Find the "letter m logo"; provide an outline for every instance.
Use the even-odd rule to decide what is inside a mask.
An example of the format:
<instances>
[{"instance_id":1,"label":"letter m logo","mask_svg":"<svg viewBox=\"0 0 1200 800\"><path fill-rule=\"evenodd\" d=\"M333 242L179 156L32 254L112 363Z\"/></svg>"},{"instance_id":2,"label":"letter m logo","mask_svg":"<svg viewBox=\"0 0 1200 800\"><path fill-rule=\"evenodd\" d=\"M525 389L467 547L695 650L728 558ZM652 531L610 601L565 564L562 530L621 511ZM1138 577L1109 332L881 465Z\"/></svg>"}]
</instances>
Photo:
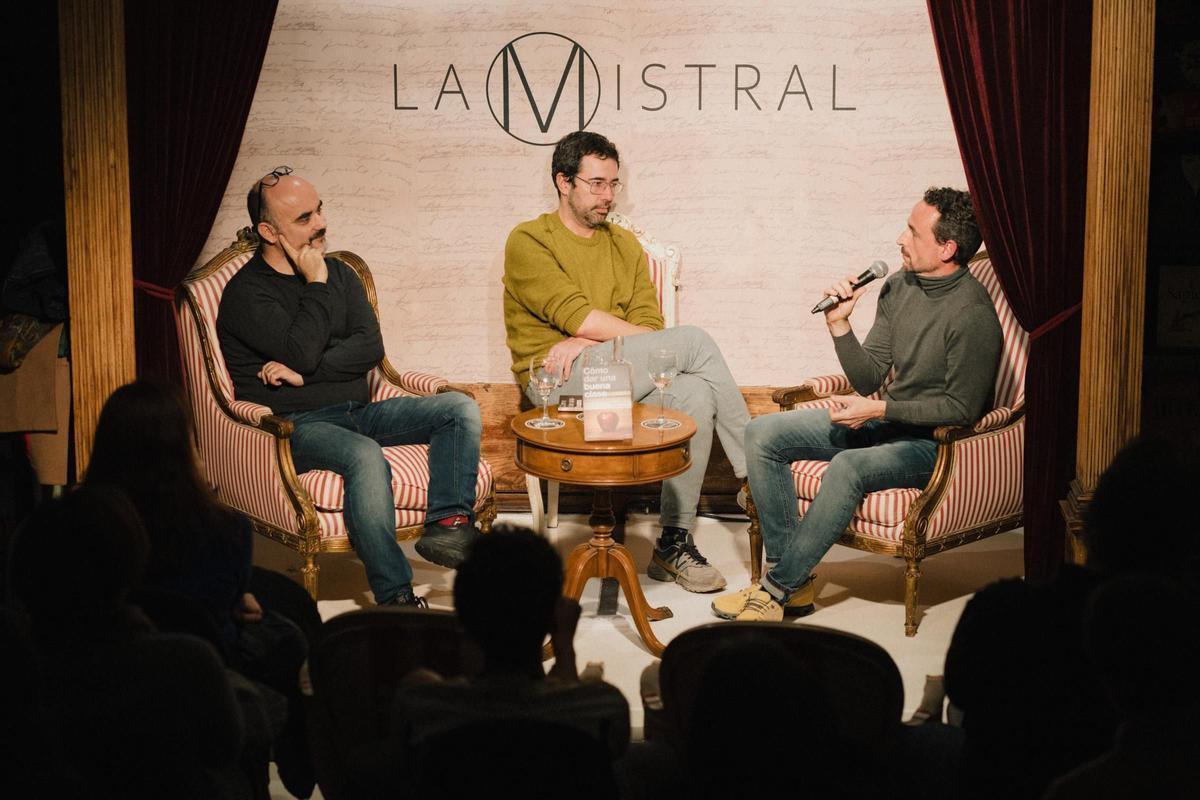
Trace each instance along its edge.
<instances>
[{"instance_id":1,"label":"letter m logo","mask_svg":"<svg viewBox=\"0 0 1200 800\"><path fill-rule=\"evenodd\" d=\"M492 115L503 130L518 140L535 145L553 144L566 133L585 128L595 114L600 94L599 74L594 62L581 45L557 33L540 32L523 35L506 44L493 60L487 79L487 96ZM553 125L565 93L569 97L571 89L576 95L569 107L573 113L560 114L560 125ZM551 85L556 87L547 107L539 104L534 86L540 88L544 103ZM527 119L522 94L530 112ZM518 41L525 58L518 54Z\"/></svg>"}]
</instances>

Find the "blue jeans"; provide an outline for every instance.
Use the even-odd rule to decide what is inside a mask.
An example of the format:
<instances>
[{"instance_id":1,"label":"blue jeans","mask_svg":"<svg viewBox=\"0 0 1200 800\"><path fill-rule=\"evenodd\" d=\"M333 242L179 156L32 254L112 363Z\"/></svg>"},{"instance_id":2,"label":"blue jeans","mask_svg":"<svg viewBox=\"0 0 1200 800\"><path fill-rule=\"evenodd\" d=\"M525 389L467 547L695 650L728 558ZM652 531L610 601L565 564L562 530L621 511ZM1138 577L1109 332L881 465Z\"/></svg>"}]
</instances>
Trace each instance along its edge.
<instances>
[{"instance_id":1,"label":"blue jeans","mask_svg":"<svg viewBox=\"0 0 1200 800\"><path fill-rule=\"evenodd\" d=\"M380 447L429 443L430 480L426 520L431 523L460 513L472 518L480 449L481 423L478 404L462 393L451 392L425 397L401 397L368 404L348 402L309 411L281 415L295 423L290 445L297 473L324 468L342 475L344 483L343 511L352 545L365 565L368 581L377 603L384 604L411 590L412 570L395 537L396 513L390 469Z\"/></svg>"},{"instance_id":2,"label":"blue jeans","mask_svg":"<svg viewBox=\"0 0 1200 800\"><path fill-rule=\"evenodd\" d=\"M753 418L746 431L746 452L749 484L760 521L768 569L762 583L764 589L782 602L806 581L816 565L842 534L866 493L891 488L922 488L928 483L936 459L937 443L921 430L876 419L856 430L831 422L827 409L803 409ZM789 464L799 460L822 460L831 462L822 479L820 490L803 518L799 517L795 486Z\"/></svg>"},{"instance_id":3,"label":"blue jeans","mask_svg":"<svg viewBox=\"0 0 1200 800\"><path fill-rule=\"evenodd\" d=\"M660 507L660 525L689 529L694 527L697 507L715 432L738 478L746 475L743 445L746 424L751 420L744 399L717 345L704 330L693 326L679 326L635 335L624 338L623 358L631 363L633 401L657 405L658 393L648 373L648 356L659 348L676 352L679 372L668 389L664 405L683 411L693 419L697 429L690 446L692 463L684 473L663 482ZM573 362L570 379L552 395L549 402L556 403L560 394L582 394L583 353ZM612 342L606 342L590 348L612 356ZM533 389L526 387L527 396L540 408L541 400Z\"/></svg>"}]
</instances>

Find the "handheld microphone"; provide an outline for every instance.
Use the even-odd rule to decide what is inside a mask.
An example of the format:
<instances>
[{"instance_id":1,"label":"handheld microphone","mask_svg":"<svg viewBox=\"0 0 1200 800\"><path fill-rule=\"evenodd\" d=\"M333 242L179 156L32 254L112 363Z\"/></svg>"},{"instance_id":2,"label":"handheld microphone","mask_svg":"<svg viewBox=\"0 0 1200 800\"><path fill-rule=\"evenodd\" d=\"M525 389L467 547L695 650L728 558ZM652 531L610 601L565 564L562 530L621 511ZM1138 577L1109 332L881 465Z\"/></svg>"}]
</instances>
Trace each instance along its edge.
<instances>
[{"instance_id":1,"label":"handheld microphone","mask_svg":"<svg viewBox=\"0 0 1200 800\"><path fill-rule=\"evenodd\" d=\"M855 278L851 285L853 289L857 289L876 279L886 276L889 270L888 266L884 261L876 260L870 267ZM813 308L811 314L821 313L841 303L843 298L836 296L827 296Z\"/></svg>"}]
</instances>

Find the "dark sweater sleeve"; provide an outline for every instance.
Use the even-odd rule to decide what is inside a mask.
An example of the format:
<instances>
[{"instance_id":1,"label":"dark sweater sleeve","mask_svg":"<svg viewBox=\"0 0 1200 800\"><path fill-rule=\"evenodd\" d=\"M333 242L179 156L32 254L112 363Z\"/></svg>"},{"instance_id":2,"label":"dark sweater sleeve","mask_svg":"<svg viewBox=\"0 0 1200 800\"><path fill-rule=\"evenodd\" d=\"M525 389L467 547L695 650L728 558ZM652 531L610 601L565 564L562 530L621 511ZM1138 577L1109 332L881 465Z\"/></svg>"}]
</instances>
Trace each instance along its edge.
<instances>
[{"instance_id":1,"label":"dark sweater sleeve","mask_svg":"<svg viewBox=\"0 0 1200 800\"><path fill-rule=\"evenodd\" d=\"M864 396L870 395L879 389L891 369L894 359L892 349L892 333L888 314L890 305L888 296L891 291L891 283L886 283L881 291L875 320L864 342L860 343L853 331L833 339L836 354L844 372L856 392Z\"/></svg>"},{"instance_id":2,"label":"dark sweater sleeve","mask_svg":"<svg viewBox=\"0 0 1200 800\"><path fill-rule=\"evenodd\" d=\"M303 375L311 374L319 365L329 341L332 320L330 290L326 283L310 283L303 286L299 307L292 315L278 297L270 291L265 279L257 278L239 283L235 292L227 291L222 303L217 325L267 361L276 361Z\"/></svg>"},{"instance_id":3,"label":"dark sweater sleeve","mask_svg":"<svg viewBox=\"0 0 1200 800\"><path fill-rule=\"evenodd\" d=\"M1002 347L1002 334L994 309L983 304L974 304L964 309L946 332L946 381L944 390L938 397L910 400L888 400L885 419L920 426L970 425L980 418L990 402Z\"/></svg>"},{"instance_id":4,"label":"dark sweater sleeve","mask_svg":"<svg viewBox=\"0 0 1200 800\"><path fill-rule=\"evenodd\" d=\"M339 262L330 260L330 269L339 269L346 309L345 338L331 338L328 346L315 370L305 375L306 379L317 382L350 380L361 377L381 361L384 356L384 348L377 317L368 299L362 283L352 270Z\"/></svg>"}]
</instances>

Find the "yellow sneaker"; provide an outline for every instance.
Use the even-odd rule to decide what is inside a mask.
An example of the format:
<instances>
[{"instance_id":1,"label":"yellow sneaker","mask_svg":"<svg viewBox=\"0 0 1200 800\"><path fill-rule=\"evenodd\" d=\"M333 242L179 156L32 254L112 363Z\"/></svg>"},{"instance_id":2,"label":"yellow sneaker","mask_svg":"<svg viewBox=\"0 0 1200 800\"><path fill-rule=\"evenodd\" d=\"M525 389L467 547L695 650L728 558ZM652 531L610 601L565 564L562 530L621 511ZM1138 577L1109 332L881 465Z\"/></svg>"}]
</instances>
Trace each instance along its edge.
<instances>
[{"instance_id":1,"label":"yellow sneaker","mask_svg":"<svg viewBox=\"0 0 1200 800\"><path fill-rule=\"evenodd\" d=\"M750 595L762 587L758 584L753 584L743 589L717 597L710 605L714 615L722 619L736 619L743 610ZM783 607L783 611L786 616L801 617L813 613L815 597L814 576L811 577L794 592Z\"/></svg>"},{"instance_id":2,"label":"yellow sneaker","mask_svg":"<svg viewBox=\"0 0 1200 800\"><path fill-rule=\"evenodd\" d=\"M778 603L773 597L760 587L756 587L747 597L744 609L735 617L739 621L782 621L784 614L783 606Z\"/></svg>"},{"instance_id":3,"label":"yellow sneaker","mask_svg":"<svg viewBox=\"0 0 1200 800\"><path fill-rule=\"evenodd\" d=\"M712 611L717 617L730 620L735 618L744 610L748 597L753 593L762 589L758 584L753 584L738 591L718 596L711 604Z\"/></svg>"}]
</instances>

